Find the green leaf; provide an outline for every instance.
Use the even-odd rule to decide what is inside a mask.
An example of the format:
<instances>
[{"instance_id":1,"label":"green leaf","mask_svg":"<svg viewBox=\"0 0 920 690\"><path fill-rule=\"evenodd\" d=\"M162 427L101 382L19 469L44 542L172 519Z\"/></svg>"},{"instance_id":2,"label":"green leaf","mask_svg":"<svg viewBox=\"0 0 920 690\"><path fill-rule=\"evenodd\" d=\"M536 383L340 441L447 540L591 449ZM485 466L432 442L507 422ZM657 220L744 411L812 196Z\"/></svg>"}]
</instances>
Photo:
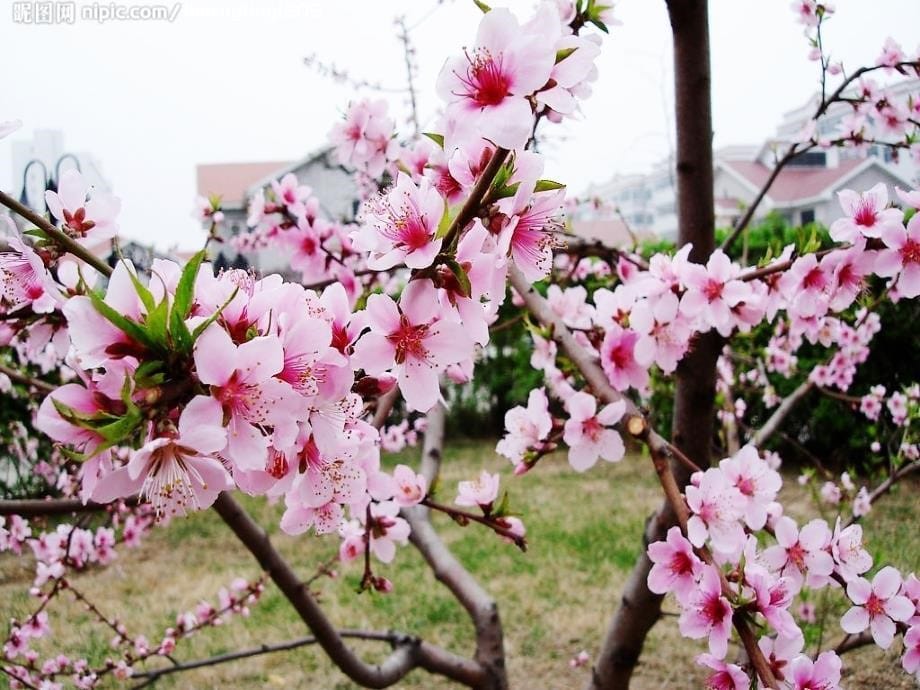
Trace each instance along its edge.
<instances>
[{"instance_id":1,"label":"green leaf","mask_svg":"<svg viewBox=\"0 0 920 690\"><path fill-rule=\"evenodd\" d=\"M540 192L551 191L561 189L567 186L564 184L550 180L542 179L537 181L535 188L535 192Z\"/></svg>"},{"instance_id":2,"label":"green leaf","mask_svg":"<svg viewBox=\"0 0 920 690\"><path fill-rule=\"evenodd\" d=\"M187 326L184 320L174 308L170 315L170 321L169 328L172 344L176 351L180 353L186 354L191 351L193 344L192 335Z\"/></svg>"},{"instance_id":3,"label":"green leaf","mask_svg":"<svg viewBox=\"0 0 920 690\"><path fill-rule=\"evenodd\" d=\"M155 299L149 289L141 283L134 270L132 270L126 263L126 270L131 280L138 295L148 312L155 308Z\"/></svg>"},{"instance_id":4,"label":"green leaf","mask_svg":"<svg viewBox=\"0 0 920 690\"><path fill-rule=\"evenodd\" d=\"M60 445L58 448L62 455L69 459L79 463L84 463L88 458L85 453L80 453L71 449L67 448L66 446Z\"/></svg>"},{"instance_id":5,"label":"green leaf","mask_svg":"<svg viewBox=\"0 0 920 690\"><path fill-rule=\"evenodd\" d=\"M205 329L215 322L220 316L225 308L229 305L236 296L240 288L236 287L230 296L218 310L195 328L191 335L192 343L194 343Z\"/></svg>"},{"instance_id":6,"label":"green leaf","mask_svg":"<svg viewBox=\"0 0 920 690\"><path fill-rule=\"evenodd\" d=\"M573 53L574 53L577 48L575 47L568 47L560 50L556 52L555 63L558 64Z\"/></svg>"},{"instance_id":7,"label":"green leaf","mask_svg":"<svg viewBox=\"0 0 920 690\"><path fill-rule=\"evenodd\" d=\"M515 195L519 187L519 182L509 185L505 185L493 193L492 196L495 200L511 197Z\"/></svg>"},{"instance_id":8,"label":"green leaf","mask_svg":"<svg viewBox=\"0 0 920 690\"><path fill-rule=\"evenodd\" d=\"M89 290L87 293L94 307L101 315L135 341L140 344L150 347L155 346L143 327L119 313L105 302L99 294L93 290Z\"/></svg>"},{"instance_id":9,"label":"green leaf","mask_svg":"<svg viewBox=\"0 0 920 690\"><path fill-rule=\"evenodd\" d=\"M127 411L125 415L121 417L116 421L106 425L96 428L95 430L109 445L116 445L130 436L144 419L138 408L136 407Z\"/></svg>"},{"instance_id":10,"label":"green leaf","mask_svg":"<svg viewBox=\"0 0 920 690\"><path fill-rule=\"evenodd\" d=\"M184 267L177 286L173 304L173 312L177 312L182 319L185 319L188 315L192 305L194 288L200 267L207 253L203 250L194 255Z\"/></svg>"},{"instance_id":11,"label":"green leaf","mask_svg":"<svg viewBox=\"0 0 920 690\"><path fill-rule=\"evenodd\" d=\"M445 237L449 230L452 220L450 209L445 198L444 203L444 211L441 219L439 223L435 238L438 239Z\"/></svg>"},{"instance_id":12,"label":"green leaf","mask_svg":"<svg viewBox=\"0 0 920 690\"><path fill-rule=\"evenodd\" d=\"M427 137L436 143L440 148L444 148L445 139L443 135L438 133L430 132L424 132L423 135Z\"/></svg>"},{"instance_id":13,"label":"green leaf","mask_svg":"<svg viewBox=\"0 0 920 690\"><path fill-rule=\"evenodd\" d=\"M503 494L498 506L491 511L490 516L496 518L505 517L511 514L510 508L508 491L506 490Z\"/></svg>"},{"instance_id":14,"label":"green leaf","mask_svg":"<svg viewBox=\"0 0 920 690\"><path fill-rule=\"evenodd\" d=\"M451 271L456 278L458 282L460 293L465 297L469 298L471 295L471 283L467 274L459 262L452 258L449 258L443 261L443 262Z\"/></svg>"},{"instance_id":15,"label":"green leaf","mask_svg":"<svg viewBox=\"0 0 920 690\"><path fill-rule=\"evenodd\" d=\"M484 13L491 11L491 7L480 0L473 0L474 4Z\"/></svg>"},{"instance_id":16,"label":"green leaf","mask_svg":"<svg viewBox=\"0 0 920 690\"><path fill-rule=\"evenodd\" d=\"M167 298L165 298L151 311L147 315L145 319L145 325L148 333L153 341L158 345L164 348L168 345L167 338L168 330L167 328L169 309Z\"/></svg>"},{"instance_id":17,"label":"green leaf","mask_svg":"<svg viewBox=\"0 0 920 690\"><path fill-rule=\"evenodd\" d=\"M33 228L22 232L24 234L32 236L39 238L43 240L50 240L50 239L46 232L42 230L37 228Z\"/></svg>"}]
</instances>

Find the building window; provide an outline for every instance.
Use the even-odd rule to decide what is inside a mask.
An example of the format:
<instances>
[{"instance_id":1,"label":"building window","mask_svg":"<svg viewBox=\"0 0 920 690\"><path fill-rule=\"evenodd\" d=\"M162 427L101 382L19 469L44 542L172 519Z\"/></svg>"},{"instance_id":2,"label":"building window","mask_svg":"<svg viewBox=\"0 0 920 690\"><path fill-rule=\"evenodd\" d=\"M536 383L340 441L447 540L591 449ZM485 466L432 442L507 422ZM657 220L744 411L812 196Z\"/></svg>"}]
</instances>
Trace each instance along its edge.
<instances>
[{"instance_id":1,"label":"building window","mask_svg":"<svg viewBox=\"0 0 920 690\"><path fill-rule=\"evenodd\" d=\"M825 152L819 152L811 151L797 155L789 161L788 165L795 167L826 167L826 156Z\"/></svg>"},{"instance_id":2,"label":"building window","mask_svg":"<svg viewBox=\"0 0 920 690\"><path fill-rule=\"evenodd\" d=\"M801 225L806 225L815 222L815 209L805 209L801 211Z\"/></svg>"}]
</instances>

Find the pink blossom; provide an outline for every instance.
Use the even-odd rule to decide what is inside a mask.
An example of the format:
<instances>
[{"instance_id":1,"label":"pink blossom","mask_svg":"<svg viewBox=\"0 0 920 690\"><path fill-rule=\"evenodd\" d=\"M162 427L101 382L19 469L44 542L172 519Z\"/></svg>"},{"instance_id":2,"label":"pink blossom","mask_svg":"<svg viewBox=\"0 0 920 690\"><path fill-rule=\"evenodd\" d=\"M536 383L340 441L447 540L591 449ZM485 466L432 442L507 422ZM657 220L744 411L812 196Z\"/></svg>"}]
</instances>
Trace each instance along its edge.
<instances>
[{"instance_id":1,"label":"pink blossom","mask_svg":"<svg viewBox=\"0 0 920 690\"><path fill-rule=\"evenodd\" d=\"M732 308L749 299L751 295L751 287L737 278L740 269L718 248L709 258L705 267L695 263L688 263L684 265L681 278L686 290L680 302L680 312L692 319L698 319L702 325L703 331L713 327L723 335L730 333L732 325Z\"/></svg>"},{"instance_id":2,"label":"pink blossom","mask_svg":"<svg viewBox=\"0 0 920 690\"><path fill-rule=\"evenodd\" d=\"M60 294L42 260L34 250L17 237L10 237L6 240L12 251L0 252L0 298L6 301L10 311L29 305L33 312L41 314L53 311L57 305Z\"/></svg>"},{"instance_id":3,"label":"pink blossom","mask_svg":"<svg viewBox=\"0 0 920 690\"><path fill-rule=\"evenodd\" d=\"M872 557L863 546L863 534L861 525L853 524L841 530L841 522L838 516L831 543L831 554L835 563L835 570L847 581L851 581L870 569L872 565Z\"/></svg>"},{"instance_id":4,"label":"pink blossom","mask_svg":"<svg viewBox=\"0 0 920 690\"><path fill-rule=\"evenodd\" d=\"M788 677L792 680L791 690L840 690L839 684L840 680L841 660L834 651L828 651L820 654L816 661L805 655L798 656L791 662Z\"/></svg>"},{"instance_id":5,"label":"pink blossom","mask_svg":"<svg viewBox=\"0 0 920 690\"><path fill-rule=\"evenodd\" d=\"M767 465L753 445L746 445L732 457L721 460L719 467L729 480L746 500L745 521L752 530L761 530L765 524L767 517L767 508L775 499L783 481L778 473Z\"/></svg>"},{"instance_id":6,"label":"pink blossom","mask_svg":"<svg viewBox=\"0 0 920 690\"><path fill-rule=\"evenodd\" d=\"M228 434L222 425L223 411L220 402L208 396L196 396L185 407L179 419L177 431L153 438L133 454L127 466L109 474L100 481L93 495L96 501L108 502L120 497L126 497L137 491L154 506L157 514L171 516L185 513L187 509L198 510L209 507L216 499L220 492L233 488L233 481L221 462L213 456L225 447Z\"/></svg>"},{"instance_id":7,"label":"pink blossom","mask_svg":"<svg viewBox=\"0 0 920 690\"><path fill-rule=\"evenodd\" d=\"M734 554L739 552L744 542L744 532L741 522L748 501L732 483L721 469L711 468L704 473L695 475L694 483L686 487L686 499L692 514L687 527L689 540L695 547L702 547L708 537L716 550L724 554Z\"/></svg>"},{"instance_id":8,"label":"pink blossom","mask_svg":"<svg viewBox=\"0 0 920 690\"><path fill-rule=\"evenodd\" d=\"M644 388L648 382L648 370L637 362L635 351L636 346L639 336L635 331L613 324L608 328L601 346L600 354L602 367L613 387L620 391L624 391L631 386L638 389Z\"/></svg>"},{"instance_id":9,"label":"pink blossom","mask_svg":"<svg viewBox=\"0 0 920 690\"><path fill-rule=\"evenodd\" d=\"M531 390L528 396L528 403L526 407L517 406L507 411L505 415L505 435L496 446L496 452L506 457L515 464L521 463L527 450L542 447L542 441L546 439L552 429L553 421L548 409L548 400L544 388Z\"/></svg>"},{"instance_id":10,"label":"pink blossom","mask_svg":"<svg viewBox=\"0 0 920 690\"><path fill-rule=\"evenodd\" d=\"M478 479L458 482L458 495L454 502L461 506L479 506L488 511L498 496L500 479L498 474L491 474L483 469Z\"/></svg>"},{"instance_id":11,"label":"pink blossom","mask_svg":"<svg viewBox=\"0 0 920 690\"><path fill-rule=\"evenodd\" d=\"M681 533L680 528L675 526L669 529L666 540L652 543L648 548L648 555L653 564L648 577L648 586L651 591L658 594L674 593L678 600L683 603L687 602L696 589L697 582L702 573L703 563L695 554L692 546Z\"/></svg>"},{"instance_id":12,"label":"pink blossom","mask_svg":"<svg viewBox=\"0 0 920 690\"><path fill-rule=\"evenodd\" d=\"M396 143L393 139L394 122L387 114L388 105L384 99L374 101L365 100L352 104L346 114L345 122L335 125L330 133L329 138L335 148L334 155L340 163L358 169L372 178L381 177L389 161L395 160L397 151Z\"/></svg>"},{"instance_id":13,"label":"pink blossom","mask_svg":"<svg viewBox=\"0 0 920 690\"><path fill-rule=\"evenodd\" d=\"M902 659L902 666L906 672L917 675L919 681L920 679L920 626L914 626L909 628L904 636L904 646L905 650Z\"/></svg>"},{"instance_id":14,"label":"pink blossom","mask_svg":"<svg viewBox=\"0 0 920 690\"><path fill-rule=\"evenodd\" d=\"M706 690L748 690L752 682L745 671L735 664L730 664L710 654L702 654L696 657L696 663L708 667L714 671L706 680Z\"/></svg>"},{"instance_id":15,"label":"pink blossom","mask_svg":"<svg viewBox=\"0 0 920 690\"><path fill-rule=\"evenodd\" d=\"M287 383L273 377L284 368L284 355L280 339L269 336L259 336L237 346L222 328L211 326L199 338L195 346L194 357L198 379L204 384L211 386L211 394L221 405L227 421L227 437L226 456L242 470L264 469L270 440L261 431L266 426L278 426L277 432L291 433L290 426L302 408L300 398Z\"/></svg>"},{"instance_id":16,"label":"pink blossom","mask_svg":"<svg viewBox=\"0 0 920 690\"><path fill-rule=\"evenodd\" d=\"M892 37L887 37L883 46L882 51L876 61L876 64L887 67L887 71L891 71L898 63L905 60L905 56L902 48Z\"/></svg>"},{"instance_id":17,"label":"pink blossom","mask_svg":"<svg viewBox=\"0 0 920 690\"><path fill-rule=\"evenodd\" d=\"M400 507L407 507L419 504L425 498L427 491L427 482L425 478L422 474L415 473L411 468L405 465L399 464L394 468L393 475L397 488L394 499Z\"/></svg>"},{"instance_id":18,"label":"pink blossom","mask_svg":"<svg viewBox=\"0 0 920 690\"><path fill-rule=\"evenodd\" d=\"M388 269L402 263L411 268L425 268L431 265L442 244L442 239L434 239L447 204L436 189L426 179L420 179L417 185L409 175L399 172L395 186L384 196L370 202L361 228L354 236L356 249L372 252L367 262L370 268L378 270Z\"/></svg>"},{"instance_id":19,"label":"pink blossom","mask_svg":"<svg viewBox=\"0 0 920 690\"><path fill-rule=\"evenodd\" d=\"M374 294L367 300L367 320L371 330L360 338L356 344L352 362L356 368L363 368L368 375L377 376L395 369L400 389L410 410L427 411L441 399L438 376L448 366L470 357L473 345L462 325L446 320L435 320L438 304L431 281L417 279L404 290L399 307L388 295Z\"/></svg>"},{"instance_id":20,"label":"pink blossom","mask_svg":"<svg viewBox=\"0 0 920 690\"><path fill-rule=\"evenodd\" d=\"M536 194L528 200L528 204L515 210L508 223L501 233L498 244L502 253L510 255L516 265L530 282L535 282L547 277L552 267L552 250L559 244L553 234L561 225L560 219L565 190L559 190Z\"/></svg>"},{"instance_id":21,"label":"pink blossom","mask_svg":"<svg viewBox=\"0 0 920 690\"><path fill-rule=\"evenodd\" d=\"M770 666L773 673L777 680L782 681L787 680L789 662L799 655L804 646L804 638L800 631L797 635L789 637L778 635L774 638L764 636L758 641L758 645Z\"/></svg>"},{"instance_id":22,"label":"pink blossom","mask_svg":"<svg viewBox=\"0 0 920 690\"><path fill-rule=\"evenodd\" d=\"M595 396L580 392L570 397L566 404L570 417L565 424L563 440L569 445L569 461L572 467L579 471L585 471L594 465L599 457L611 462L619 461L626 451L620 434L610 428L621 419L625 411L625 402L621 400L607 405L598 413Z\"/></svg>"},{"instance_id":23,"label":"pink blossom","mask_svg":"<svg viewBox=\"0 0 920 690\"><path fill-rule=\"evenodd\" d=\"M692 639L699 639L708 636L710 654L719 659L724 659L732 629L732 608L730 602L723 594L718 570L714 567L706 565L703 569L698 587L690 597L679 619L679 627L681 634Z\"/></svg>"},{"instance_id":24,"label":"pink blossom","mask_svg":"<svg viewBox=\"0 0 920 690\"><path fill-rule=\"evenodd\" d=\"M845 216L833 222L830 227L830 236L837 242L854 242L858 237L875 238L881 237L886 228L902 228L903 212L895 208L886 208L888 203L888 192L884 183L879 183L869 190L861 194L848 189L838 192L839 201Z\"/></svg>"},{"instance_id":25,"label":"pink blossom","mask_svg":"<svg viewBox=\"0 0 920 690\"><path fill-rule=\"evenodd\" d=\"M881 232L881 238L887 248L879 251L875 265L875 272L882 277L897 277L897 290L903 297L912 298L920 295L920 213L914 215L908 223L906 228L899 223L884 227Z\"/></svg>"},{"instance_id":26,"label":"pink blossom","mask_svg":"<svg viewBox=\"0 0 920 690\"><path fill-rule=\"evenodd\" d=\"M554 42L547 40L553 28L558 32L558 20L543 13L545 24L525 31L507 9L499 8L487 12L482 19L473 47L460 56L449 59L439 75L437 86L439 96L448 103L448 113L473 118L483 137L492 141L498 146L509 149L523 148L530 134L534 116L527 97L545 85L549 78L555 62Z\"/></svg>"},{"instance_id":27,"label":"pink blossom","mask_svg":"<svg viewBox=\"0 0 920 690\"><path fill-rule=\"evenodd\" d=\"M854 605L844 615L841 620L842 629L851 634L857 634L869 628L876 644L884 650L891 645L896 629L895 621L901 622L909 620L915 613L915 607L908 598L898 594L902 583L901 575L895 568L888 566L881 569L875 576L870 584L868 580L860 577L849 582L847 586L847 594Z\"/></svg>"},{"instance_id":28,"label":"pink blossom","mask_svg":"<svg viewBox=\"0 0 920 690\"><path fill-rule=\"evenodd\" d=\"M813 520L806 524L800 532L794 520L785 516L776 521L775 534L778 543L764 550L762 556L764 561L773 571L790 578L800 586L807 574L812 582L820 583L834 571L834 561L827 549L831 540L831 532L826 522L818 519Z\"/></svg>"},{"instance_id":29,"label":"pink blossom","mask_svg":"<svg viewBox=\"0 0 920 690\"><path fill-rule=\"evenodd\" d=\"M63 173L59 181L57 191L45 191L45 198L49 209L56 219L63 222L65 231L82 243L89 241L96 242L113 237L119 231L115 219L120 209L120 201L109 194L89 187L81 173L74 168ZM90 198L86 200L89 192Z\"/></svg>"}]
</instances>

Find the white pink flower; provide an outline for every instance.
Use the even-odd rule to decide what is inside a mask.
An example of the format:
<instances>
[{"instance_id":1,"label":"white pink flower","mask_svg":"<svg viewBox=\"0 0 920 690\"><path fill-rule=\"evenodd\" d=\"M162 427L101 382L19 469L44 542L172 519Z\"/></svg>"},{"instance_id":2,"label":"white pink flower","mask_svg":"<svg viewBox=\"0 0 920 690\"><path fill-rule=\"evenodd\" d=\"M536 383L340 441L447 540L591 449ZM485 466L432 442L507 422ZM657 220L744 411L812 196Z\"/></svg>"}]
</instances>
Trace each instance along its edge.
<instances>
[{"instance_id":1,"label":"white pink flower","mask_svg":"<svg viewBox=\"0 0 920 690\"><path fill-rule=\"evenodd\" d=\"M404 291L399 307L388 295L375 294L368 297L366 313L370 330L357 341L352 361L356 368L363 368L368 375L377 376L395 370L400 389L410 410L427 411L441 399L438 376L448 365L460 362L472 356L473 343L461 324L443 319L437 321L438 303L431 281L418 280L410 283Z\"/></svg>"},{"instance_id":2,"label":"white pink flower","mask_svg":"<svg viewBox=\"0 0 920 690\"><path fill-rule=\"evenodd\" d=\"M500 479L498 474L491 474L483 470L477 479L458 482L458 495L454 502L461 506L479 506L486 510L490 509L498 495Z\"/></svg>"},{"instance_id":3,"label":"white pink flower","mask_svg":"<svg viewBox=\"0 0 920 690\"><path fill-rule=\"evenodd\" d=\"M625 411L625 402L621 400L607 405L598 413L595 396L582 392L578 392L570 397L566 404L570 417L565 424L563 440L569 445L569 464L578 471L585 471L594 465L599 457L611 462L615 462L621 459L625 452L625 447L619 433L609 427L619 422Z\"/></svg>"},{"instance_id":4,"label":"white pink flower","mask_svg":"<svg viewBox=\"0 0 920 690\"><path fill-rule=\"evenodd\" d=\"M487 12L482 19L474 45L462 55L449 59L441 70L437 85L438 95L448 103L448 113L461 117L473 118L482 136L503 148L512 149L523 148L530 135L534 116L528 97L547 83L555 62L554 32L558 33L559 20L543 12L537 16L543 18L539 24L524 29L507 9L499 8Z\"/></svg>"},{"instance_id":5,"label":"white pink flower","mask_svg":"<svg viewBox=\"0 0 920 690\"><path fill-rule=\"evenodd\" d=\"M886 208L888 203L888 192L884 183L879 183L869 190L860 194L851 190L843 190L837 193L840 204L845 216L833 222L830 227L831 238L839 242L854 242L858 237L873 238L880 238L885 229L902 227L903 212L895 208Z\"/></svg>"},{"instance_id":6,"label":"white pink flower","mask_svg":"<svg viewBox=\"0 0 920 690\"><path fill-rule=\"evenodd\" d=\"M846 633L856 634L870 628L873 639L877 645L883 649L888 649L892 642L896 631L895 623L909 620L915 613L915 607L909 599L899 594L902 582L900 573L894 567L886 566L877 573L871 583L864 578L858 577L847 584L847 594L854 605L844 615L841 620L841 626Z\"/></svg>"},{"instance_id":7,"label":"white pink flower","mask_svg":"<svg viewBox=\"0 0 920 690\"><path fill-rule=\"evenodd\" d=\"M687 602L695 590L703 569L703 562L695 555L692 544L681 534L680 528L675 526L669 529L666 540L652 543L648 548L648 555L653 564L648 577L648 586L651 591L658 594L673 592L680 603Z\"/></svg>"}]
</instances>

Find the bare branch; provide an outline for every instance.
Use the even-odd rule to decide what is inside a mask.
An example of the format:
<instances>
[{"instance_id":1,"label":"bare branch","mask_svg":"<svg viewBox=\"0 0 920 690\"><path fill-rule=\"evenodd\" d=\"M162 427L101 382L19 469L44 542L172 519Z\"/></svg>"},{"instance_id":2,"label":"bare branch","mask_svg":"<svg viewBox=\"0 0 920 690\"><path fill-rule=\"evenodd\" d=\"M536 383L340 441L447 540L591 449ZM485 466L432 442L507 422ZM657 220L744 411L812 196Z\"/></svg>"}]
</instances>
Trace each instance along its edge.
<instances>
[{"instance_id":1,"label":"bare branch","mask_svg":"<svg viewBox=\"0 0 920 690\"><path fill-rule=\"evenodd\" d=\"M449 590L468 613L474 625L476 634L476 646L475 659L488 676L489 687L495 690L505 690L508 686L504 658L503 631L497 605L491 596L456 558L442 540L431 524L427 507L420 505L402 510L402 514L411 526L410 541L415 546L431 568L436 578ZM445 413L443 406L438 405L428 412L421 464L421 471L430 486L439 474L444 437Z\"/></svg>"},{"instance_id":2,"label":"bare branch","mask_svg":"<svg viewBox=\"0 0 920 690\"><path fill-rule=\"evenodd\" d=\"M384 688L396 683L414 668L419 667L471 687L477 686L483 680L484 670L475 662L461 657L413 637L405 636L403 640L383 662L371 665L361 660L347 645L298 576L276 550L267 535L229 494L223 492L214 504L214 508L272 579L309 628L330 659L353 681L370 688Z\"/></svg>"},{"instance_id":3,"label":"bare branch","mask_svg":"<svg viewBox=\"0 0 920 690\"><path fill-rule=\"evenodd\" d=\"M293 650L305 646L316 644L317 640L315 636L308 636L274 644L263 644L257 647L186 662L153 670L133 673L132 679L147 679L142 683L136 685L133 690L138 690L153 684L163 676L221 664L271 653ZM383 641L398 645L402 640L399 634L391 632L355 630L343 629L338 632L342 638Z\"/></svg>"},{"instance_id":4,"label":"bare branch","mask_svg":"<svg viewBox=\"0 0 920 690\"><path fill-rule=\"evenodd\" d=\"M813 382L809 379L804 381L789 395L783 400L765 423L754 435L750 442L755 446L759 447L765 443L779 428L782 423L798 403L808 395L815 386Z\"/></svg>"},{"instance_id":5,"label":"bare branch","mask_svg":"<svg viewBox=\"0 0 920 690\"><path fill-rule=\"evenodd\" d=\"M78 499L61 499L45 498L43 499L28 499L0 500L0 516L13 515L18 515L22 517L35 517L61 515L77 513L106 512L113 504L103 504L91 502L85 503ZM132 506L137 505L138 501L137 497L130 497L123 500L126 505Z\"/></svg>"}]
</instances>

